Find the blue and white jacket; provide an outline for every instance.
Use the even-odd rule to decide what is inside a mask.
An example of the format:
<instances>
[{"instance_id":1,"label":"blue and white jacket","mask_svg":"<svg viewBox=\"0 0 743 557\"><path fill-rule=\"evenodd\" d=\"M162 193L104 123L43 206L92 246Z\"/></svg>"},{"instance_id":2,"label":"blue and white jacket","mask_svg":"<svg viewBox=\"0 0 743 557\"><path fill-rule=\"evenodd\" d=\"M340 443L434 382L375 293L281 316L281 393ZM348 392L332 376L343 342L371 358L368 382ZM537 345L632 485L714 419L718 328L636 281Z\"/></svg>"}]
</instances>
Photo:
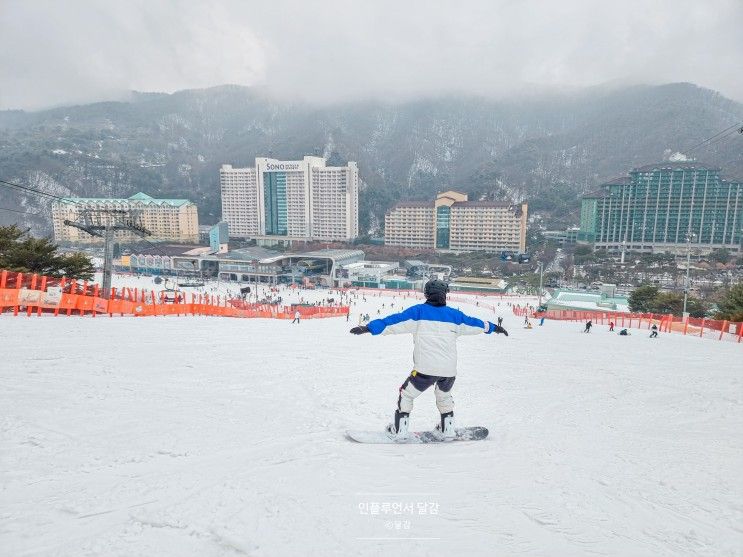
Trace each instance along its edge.
<instances>
[{"instance_id":1,"label":"blue and white jacket","mask_svg":"<svg viewBox=\"0 0 743 557\"><path fill-rule=\"evenodd\" d=\"M447 306L434 306L426 303L413 306L399 313L369 322L367 326L372 335L413 333L414 347L413 359L415 370L422 374L445 377L452 377L456 375L457 360L456 339L461 335L470 335L483 333L490 334L495 330L495 324L469 316L458 310Z\"/></svg>"}]
</instances>

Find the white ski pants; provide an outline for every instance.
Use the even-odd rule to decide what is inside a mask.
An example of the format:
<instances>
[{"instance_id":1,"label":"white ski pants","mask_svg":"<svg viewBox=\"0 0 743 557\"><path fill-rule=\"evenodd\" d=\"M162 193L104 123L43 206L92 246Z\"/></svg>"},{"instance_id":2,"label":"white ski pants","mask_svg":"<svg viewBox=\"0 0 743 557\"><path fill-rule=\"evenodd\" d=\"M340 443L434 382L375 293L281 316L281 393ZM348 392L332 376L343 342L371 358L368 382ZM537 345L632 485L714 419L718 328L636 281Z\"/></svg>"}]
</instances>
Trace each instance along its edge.
<instances>
[{"instance_id":1,"label":"white ski pants","mask_svg":"<svg viewBox=\"0 0 743 557\"><path fill-rule=\"evenodd\" d=\"M454 408L454 403L451 391L456 377L444 377L432 376L421 374L414 370L400 388L398 400L398 410L405 413L409 413L413 410L414 399L434 384L434 390L437 408L441 414L452 412Z\"/></svg>"}]
</instances>

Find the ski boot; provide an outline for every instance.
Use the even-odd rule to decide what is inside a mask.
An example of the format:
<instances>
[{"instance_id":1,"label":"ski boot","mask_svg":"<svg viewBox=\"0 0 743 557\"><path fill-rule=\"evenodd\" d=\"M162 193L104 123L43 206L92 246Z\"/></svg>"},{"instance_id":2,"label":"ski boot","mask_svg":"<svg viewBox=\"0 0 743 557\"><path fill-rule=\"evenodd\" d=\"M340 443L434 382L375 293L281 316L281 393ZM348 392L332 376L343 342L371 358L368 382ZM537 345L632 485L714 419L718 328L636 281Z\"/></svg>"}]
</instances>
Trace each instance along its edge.
<instances>
[{"instance_id":1,"label":"ski boot","mask_svg":"<svg viewBox=\"0 0 743 557\"><path fill-rule=\"evenodd\" d=\"M389 424L386 428L386 432L391 436L396 437L407 437L409 430L409 413L402 412L395 410L394 423Z\"/></svg>"},{"instance_id":2,"label":"ski boot","mask_svg":"<svg viewBox=\"0 0 743 557\"><path fill-rule=\"evenodd\" d=\"M454 422L454 416L453 411L441 415L441 422L435 426L435 430L442 436L444 440L453 440L456 436L456 432Z\"/></svg>"}]
</instances>

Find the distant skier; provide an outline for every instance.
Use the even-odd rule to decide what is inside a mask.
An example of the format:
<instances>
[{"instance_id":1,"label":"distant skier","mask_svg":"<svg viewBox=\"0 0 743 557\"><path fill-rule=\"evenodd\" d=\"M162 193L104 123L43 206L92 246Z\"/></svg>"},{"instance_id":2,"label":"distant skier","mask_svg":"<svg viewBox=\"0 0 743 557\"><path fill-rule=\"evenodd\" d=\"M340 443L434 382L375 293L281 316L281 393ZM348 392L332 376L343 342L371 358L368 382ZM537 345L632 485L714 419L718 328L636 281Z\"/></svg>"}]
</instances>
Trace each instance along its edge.
<instances>
[{"instance_id":1,"label":"distant skier","mask_svg":"<svg viewBox=\"0 0 743 557\"><path fill-rule=\"evenodd\" d=\"M625 328L626 329L622 329L618 334L621 336L629 336L629 333L627 329Z\"/></svg>"},{"instance_id":2,"label":"distant skier","mask_svg":"<svg viewBox=\"0 0 743 557\"><path fill-rule=\"evenodd\" d=\"M651 333L649 338L657 338L658 336L658 328L656 324L653 324L651 328Z\"/></svg>"},{"instance_id":3,"label":"distant skier","mask_svg":"<svg viewBox=\"0 0 743 557\"><path fill-rule=\"evenodd\" d=\"M499 316L497 319L497 322L498 326L501 326L503 321L503 317Z\"/></svg>"},{"instance_id":4,"label":"distant skier","mask_svg":"<svg viewBox=\"0 0 743 557\"><path fill-rule=\"evenodd\" d=\"M460 311L446 306L446 295L449 286L444 282L436 279L427 281L424 290L426 302L408 308L402 312L371 321L367 326L354 327L350 332L356 335L370 333L374 335L412 333L414 345L413 360L414 368L400 388L394 422L386 427L389 434L403 436L408 435L409 415L413 408L414 399L430 387L434 386L437 407L441 415L441 422L436 427L447 440L455 436L453 413L454 404L451 392L455 379L457 362L456 339L462 335L501 333L508 336L507 331L498 325L466 315Z\"/></svg>"},{"instance_id":5,"label":"distant skier","mask_svg":"<svg viewBox=\"0 0 743 557\"><path fill-rule=\"evenodd\" d=\"M296 309L292 323L293 324L295 323L300 324L300 319L301 315L298 309L297 311Z\"/></svg>"},{"instance_id":6,"label":"distant skier","mask_svg":"<svg viewBox=\"0 0 743 557\"><path fill-rule=\"evenodd\" d=\"M614 331L614 327L615 325L613 321L612 320L609 324L609 332L613 332Z\"/></svg>"},{"instance_id":7,"label":"distant skier","mask_svg":"<svg viewBox=\"0 0 743 557\"><path fill-rule=\"evenodd\" d=\"M585 325L584 333L590 333L590 330L592 326L592 322L590 319Z\"/></svg>"}]
</instances>

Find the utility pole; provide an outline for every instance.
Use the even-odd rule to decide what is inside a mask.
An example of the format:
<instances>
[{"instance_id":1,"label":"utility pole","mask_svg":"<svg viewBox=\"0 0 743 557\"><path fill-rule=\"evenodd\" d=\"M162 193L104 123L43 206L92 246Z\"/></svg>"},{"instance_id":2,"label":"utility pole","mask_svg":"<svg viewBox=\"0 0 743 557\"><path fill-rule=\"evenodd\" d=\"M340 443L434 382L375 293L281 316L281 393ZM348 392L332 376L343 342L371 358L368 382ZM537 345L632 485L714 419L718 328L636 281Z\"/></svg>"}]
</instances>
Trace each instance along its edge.
<instances>
[{"instance_id":1,"label":"utility pole","mask_svg":"<svg viewBox=\"0 0 743 557\"><path fill-rule=\"evenodd\" d=\"M540 275L539 287L538 298L538 302L537 311L539 308L542 304L542 292L543 278L543 274L544 266L542 261L538 263Z\"/></svg>"},{"instance_id":2,"label":"utility pole","mask_svg":"<svg viewBox=\"0 0 743 557\"><path fill-rule=\"evenodd\" d=\"M684 288L683 311L683 315L684 319L688 319L687 306L687 302L689 287L690 259L691 249L691 245L692 239L697 235L690 233L687 236L687 254L686 265L685 284Z\"/></svg>"},{"instance_id":3,"label":"utility pole","mask_svg":"<svg viewBox=\"0 0 743 557\"><path fill-rule=\"evenodd\" d=\"M112 209L80 209L78 216L78 221L63 220L65 225L74 227L84 231L91 235L104 238L104 259L102 293L103 298L109 299L110 295L113 264L113 254L115 231L130 231L142 237L148 236L152 233L139 224L139 216L132 211Z\"/></svg>"}]
</instances>

